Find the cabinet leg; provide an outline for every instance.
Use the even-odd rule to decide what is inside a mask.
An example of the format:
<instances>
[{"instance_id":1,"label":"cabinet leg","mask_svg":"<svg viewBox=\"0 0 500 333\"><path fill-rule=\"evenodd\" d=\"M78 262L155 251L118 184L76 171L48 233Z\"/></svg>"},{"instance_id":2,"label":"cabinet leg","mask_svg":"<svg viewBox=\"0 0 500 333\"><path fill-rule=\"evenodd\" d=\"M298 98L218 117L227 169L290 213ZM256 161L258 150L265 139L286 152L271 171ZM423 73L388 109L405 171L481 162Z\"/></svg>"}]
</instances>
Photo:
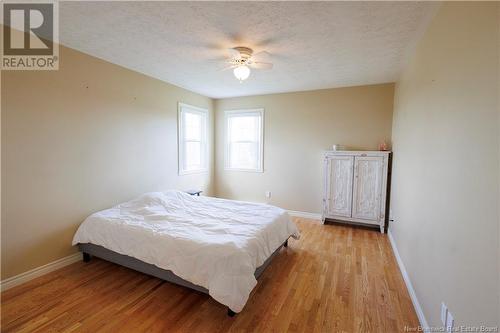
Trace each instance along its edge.
<instances>
[{"instance_id":1,"label":"cabinet leg","mask_svg":"<svg viewBox=\"0 0 500 333\"><path fill-rule=\"evenodd\" d=\"M380 231L383 235L385 232L385 227L384 226L380 226Z\"/></svg>"}]
</instances>

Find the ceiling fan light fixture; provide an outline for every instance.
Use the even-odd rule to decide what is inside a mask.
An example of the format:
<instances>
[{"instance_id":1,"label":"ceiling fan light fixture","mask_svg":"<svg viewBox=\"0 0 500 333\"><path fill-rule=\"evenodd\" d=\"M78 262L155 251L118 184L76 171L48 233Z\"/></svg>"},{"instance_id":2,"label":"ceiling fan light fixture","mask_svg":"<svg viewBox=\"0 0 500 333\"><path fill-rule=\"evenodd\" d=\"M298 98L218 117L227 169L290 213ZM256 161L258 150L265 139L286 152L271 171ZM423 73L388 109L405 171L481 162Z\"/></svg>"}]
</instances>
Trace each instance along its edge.
<instances>
[{"instance_id":1,"label":"ceiling fan light fixture","mask_svg":"<svg viewBox=\"0 0 500 333\"><path fill-rule=\"evenodd\" d=\"M233 72L236 78L241 82L245 80L249 77L250 73L250 68L245 65L242 65L235 68L234 68Z\"/></svg>"}]
</instances>

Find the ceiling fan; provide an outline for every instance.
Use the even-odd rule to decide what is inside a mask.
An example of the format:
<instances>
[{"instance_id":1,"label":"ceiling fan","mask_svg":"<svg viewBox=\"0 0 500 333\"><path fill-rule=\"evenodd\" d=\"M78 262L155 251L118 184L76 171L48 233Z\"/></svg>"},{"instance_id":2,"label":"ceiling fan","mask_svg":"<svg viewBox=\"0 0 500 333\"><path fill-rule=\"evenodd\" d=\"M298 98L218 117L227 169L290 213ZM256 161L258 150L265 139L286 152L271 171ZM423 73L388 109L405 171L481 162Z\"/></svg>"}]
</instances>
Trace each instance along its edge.
<instances>
[{"instance_id":1,"label":"ceiling fan","mask_svg":"<svg viewBox=\"0 0 500 333\"><path fill-rule=\"evenodd\" d=\"M259 61L259 58L266 58L270 55L267 51L262 51L254 54L252 49L247 47L236 47L228 50L231 57L225 61L229 64L222 70L233 69L233 73L240 83L248 78L252 69L263 69L265 70L273 68L273 64L269 62L265 62Z\"/></svg>"}]
</instances>

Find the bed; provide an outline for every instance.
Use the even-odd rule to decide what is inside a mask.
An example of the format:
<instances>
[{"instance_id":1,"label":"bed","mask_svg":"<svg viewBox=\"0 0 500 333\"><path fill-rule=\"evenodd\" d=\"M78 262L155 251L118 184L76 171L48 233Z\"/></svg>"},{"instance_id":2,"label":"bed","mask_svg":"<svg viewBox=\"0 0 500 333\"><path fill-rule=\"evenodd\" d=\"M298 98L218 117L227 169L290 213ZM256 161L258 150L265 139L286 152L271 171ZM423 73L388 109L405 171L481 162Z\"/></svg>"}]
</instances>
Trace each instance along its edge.
<instances>
[{"instance_id":1,"label":"bed","mask_svg":"<svg viewBox=\"0 0 500 333\"><path fill-rule=\"evenodd\" d=\"M246 303L251 292L257 283L257 279L281 248L287 245L288 237L299 238L299 231L285 210L270 205L204 197L192 196L181 191L173 191L147 193L133 200L93 214L81 224L73 239L73 245L77 245L83 253L84 261L89 261L92 255L163 279L190 288L207 293L217 301L227 306L229 316L241 311Z\"/></svg>"}]
</instances>

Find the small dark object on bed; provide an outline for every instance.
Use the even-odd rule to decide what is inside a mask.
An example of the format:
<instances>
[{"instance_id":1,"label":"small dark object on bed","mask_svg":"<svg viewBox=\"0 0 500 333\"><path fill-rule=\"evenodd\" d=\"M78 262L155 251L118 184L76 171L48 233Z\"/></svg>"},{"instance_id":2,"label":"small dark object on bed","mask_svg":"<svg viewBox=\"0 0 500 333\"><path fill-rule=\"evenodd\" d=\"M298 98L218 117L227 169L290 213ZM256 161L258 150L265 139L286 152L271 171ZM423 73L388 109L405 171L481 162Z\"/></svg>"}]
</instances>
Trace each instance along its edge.
<instances>
[{"instance_id":1,"label":"small dark object on bed","mask_svg":"<svg viewBox=\"0 0 500 333\"><path fill-rule=\"evenodd\" d=\"M185 192L193 196L200 196L200 194L204 191L200 190L192 189L193 190L188 190Z\"/></svg>"},{"instance_id":2,"label":"small dark object on bed","mask_svg":"<svg viewBox=\"0 0 500 333\"><path fill-rule=\"evenodd\" d=\"M89 263L92 257L89 253L83 252L83 261L87 263L88 261Z\"/></svg>"},{"instance_id":3,"label":"small dark object on bed","mask_svg":"<svg viewBox=\"0 0 500 333\"><path fill-rule=\"evenodd\" d=\"M228 312L227 313L229 317L234 317L236 313L230 309L228 307Z\"/></svg>"},{"instance_id":4,"label":"small dark object on bed","mask_svg":"<svg viewBox=\"0 0 500 333\"><path fill-rule=\"evenodd\" d=\"M283 245L284 247L288 247L288 238L284 243Z\"/></svg>"}]
</instances>

